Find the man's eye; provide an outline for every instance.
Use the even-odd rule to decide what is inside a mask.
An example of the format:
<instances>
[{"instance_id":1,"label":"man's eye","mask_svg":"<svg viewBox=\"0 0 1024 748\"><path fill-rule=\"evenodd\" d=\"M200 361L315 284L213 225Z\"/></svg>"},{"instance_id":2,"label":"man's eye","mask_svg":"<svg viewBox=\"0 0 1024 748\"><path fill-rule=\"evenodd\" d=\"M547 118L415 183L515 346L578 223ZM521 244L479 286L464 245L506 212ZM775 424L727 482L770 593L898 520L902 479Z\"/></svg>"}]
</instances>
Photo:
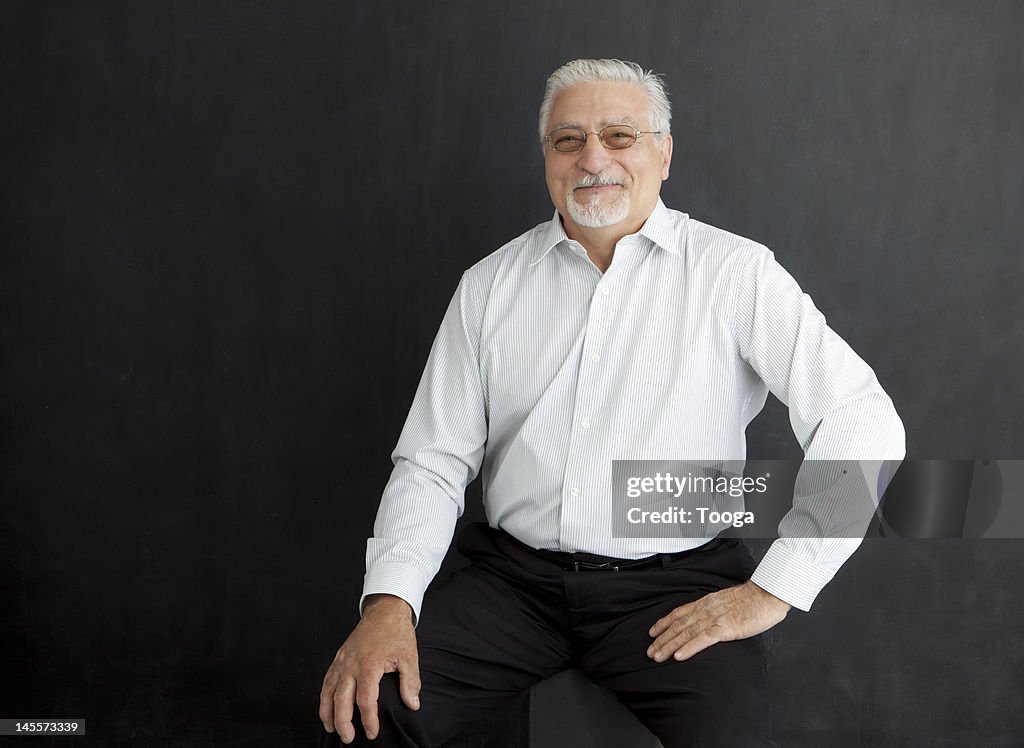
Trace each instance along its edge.
<instances>
[{"instance_id":1,"label":"man's eye","mask_svg":"<svg viewBox=\"0 0 1024 748\"><path fill-rule=\"evenodd\" d=\"M609 132L605 137L605 140L614 143L622 143L627 142L633 139L633 135L632 131L620 130Z\"/></svg>"},{"instance_id":2,"label":"man's eye","mask_svg":"<svg viewBox=\"0 0 1024 748\"><path fill-rule=\"evenodd\" d=\"M556 142L560 144L574 143L583 140L580 136L572 134L568 134L566 135L561 135L557 137Z\"/></svg>"}]
</instances>

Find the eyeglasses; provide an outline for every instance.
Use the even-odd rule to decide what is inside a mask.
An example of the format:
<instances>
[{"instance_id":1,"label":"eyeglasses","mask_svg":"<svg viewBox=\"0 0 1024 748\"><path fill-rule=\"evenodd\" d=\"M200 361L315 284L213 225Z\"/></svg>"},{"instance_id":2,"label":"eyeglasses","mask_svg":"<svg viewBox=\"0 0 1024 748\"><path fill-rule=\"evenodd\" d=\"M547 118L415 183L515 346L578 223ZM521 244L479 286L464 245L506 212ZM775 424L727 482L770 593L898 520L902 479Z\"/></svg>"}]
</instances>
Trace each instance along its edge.
<instances>
[{"instance_id":1,"label":"eyeglasses","mask_svg":"<svg viewBox=\"0 0 1024 748\"><path fill-rule=\"evenodd\" d=\"M606 126L599 131L591 133L597 135L600 141L606 149L617 150L625 149L634 145L642 134L660 134L660 131L640 131L628 125L619 124ZM545 137L545 141L549 143L555 151L566 153L578 152L582 150L590 133L578 128L567 127L555 129Z\"/></svg>"}]
</instances>

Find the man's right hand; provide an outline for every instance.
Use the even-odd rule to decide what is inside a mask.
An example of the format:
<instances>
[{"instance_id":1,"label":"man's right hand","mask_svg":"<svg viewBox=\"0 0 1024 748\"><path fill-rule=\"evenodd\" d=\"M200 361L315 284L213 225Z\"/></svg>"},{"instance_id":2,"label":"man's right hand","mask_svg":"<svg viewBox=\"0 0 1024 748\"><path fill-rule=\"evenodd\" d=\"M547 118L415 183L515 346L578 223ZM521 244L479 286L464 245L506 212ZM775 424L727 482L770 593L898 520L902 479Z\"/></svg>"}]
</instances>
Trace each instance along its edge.
<instances>
[{"instance_id":1,"label":"man's right hand","mask_svg":"<svg viewBox=\"0 0 1024 748\"><path fill-rule=\"evenodd\" d=\"M402 700L410 709L419 710L420 681L417 650L411 607L403 599L389 595L371 595L364 602L362 619L339 650L325 676L320 698L319 715L327 732L337 731L343 743L351 743L355 738L353 710L358 707L363 728L368 738L373 740L379 732L377 705L380 680L383 674L398 671Z\"/></svg>"}]
</instances>

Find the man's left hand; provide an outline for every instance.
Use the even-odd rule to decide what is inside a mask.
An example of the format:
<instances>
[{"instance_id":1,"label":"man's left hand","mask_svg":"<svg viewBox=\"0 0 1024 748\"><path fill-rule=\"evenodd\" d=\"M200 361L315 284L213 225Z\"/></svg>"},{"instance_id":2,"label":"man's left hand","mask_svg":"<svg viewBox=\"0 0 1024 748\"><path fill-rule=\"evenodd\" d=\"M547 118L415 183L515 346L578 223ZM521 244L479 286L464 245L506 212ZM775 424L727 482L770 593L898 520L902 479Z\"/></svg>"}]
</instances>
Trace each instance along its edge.
<instances>
[{"instance_id":1,"label":"man's left hand","mask_svg":"<svg viewBox=\"0 0 1024 748\"><path fill-rule=\"evenodd\" d=\"M673 657L678 661L687 659L718 642L742 639L757 635L777 624L785 618L791 606L749 581L741 585L720 590L677 608L656 622L649 632L656 639L647 650L647 655L659 663Z\"/></svg>"}]
</instances>

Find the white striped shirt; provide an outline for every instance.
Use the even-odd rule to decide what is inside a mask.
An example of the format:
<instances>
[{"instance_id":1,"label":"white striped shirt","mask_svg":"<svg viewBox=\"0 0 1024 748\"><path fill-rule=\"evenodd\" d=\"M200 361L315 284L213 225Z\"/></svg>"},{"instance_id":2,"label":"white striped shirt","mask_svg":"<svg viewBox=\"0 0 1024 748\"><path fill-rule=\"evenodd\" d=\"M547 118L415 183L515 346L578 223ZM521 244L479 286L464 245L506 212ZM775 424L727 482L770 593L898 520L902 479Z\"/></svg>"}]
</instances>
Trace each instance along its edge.
<instances>
[{"instance_id":1,"label":"white striped shirt","mask_svg":"<svg viewBox=\"0 0 1024 748\"><path fill-rule=\"evenodd\" d=\"M645 539L612 537L611 480L612 460L744 460L746 427L764 406L769 390L789 406L791 424L807 459L899 460L905 455L905 436L901 421L870 367L840 338L767 248L669 209L660 201L639 232L621 239L604 275L589 259L583 247L566 236L558 214L475 264L464 274L442 322L393 457L395 468L384 492L367 550L363 596L387 592L409 601L418 619L423 594L445 555L464 504L465 487L481 469L487 521L533 547L633 559L695 548L707 540L680 538ZM784 519L779 534L756 570L752 581L804 611L861 541L857 540L787 537Z\"/></svg>"}]
</instances>

